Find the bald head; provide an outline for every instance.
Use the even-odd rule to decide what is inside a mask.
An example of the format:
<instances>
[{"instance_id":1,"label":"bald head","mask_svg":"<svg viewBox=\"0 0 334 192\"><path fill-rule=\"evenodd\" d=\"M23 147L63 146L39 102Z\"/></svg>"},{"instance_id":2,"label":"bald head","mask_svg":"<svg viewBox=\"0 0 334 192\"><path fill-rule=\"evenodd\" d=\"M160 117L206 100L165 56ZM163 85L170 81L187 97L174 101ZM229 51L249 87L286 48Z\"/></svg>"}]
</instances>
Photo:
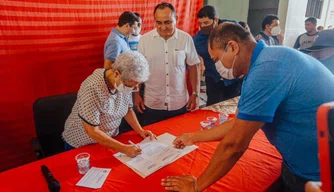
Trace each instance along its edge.
<instances>
[{"instance_id":1,"label":"bald head","mask_svg":"<svg viewBox=\"0 0 334 192\"><path fill-rule=\"evenodd\" d=\"M215 46L216 48L225 49L226 46L228 42L232 40L236 42L237 43L241 43L246 45L255 41L254 37L244 28L241 25L229 22L224 22L215 28L211 33L209 37L209 41L208 42L211 49Z\"/></svg>"}]
</instances>

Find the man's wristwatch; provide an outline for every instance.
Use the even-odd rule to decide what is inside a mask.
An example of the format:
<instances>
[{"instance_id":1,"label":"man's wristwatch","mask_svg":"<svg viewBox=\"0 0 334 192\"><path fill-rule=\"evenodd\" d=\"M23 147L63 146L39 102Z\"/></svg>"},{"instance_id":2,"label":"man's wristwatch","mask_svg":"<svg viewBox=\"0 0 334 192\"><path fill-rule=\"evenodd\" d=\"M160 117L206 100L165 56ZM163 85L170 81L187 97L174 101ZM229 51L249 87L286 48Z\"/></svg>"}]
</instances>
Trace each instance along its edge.
<instances>
[{"instance_id":1,"label":"man's wristwatch","mask_svg":"<svg viewBox=\"0 0 334 192\"><path fill-rule=\"evenodd\" d=\"M194 91L193 90L192 95L194 95L198 96L198 92Z\"/></svg>"}]
</instances>

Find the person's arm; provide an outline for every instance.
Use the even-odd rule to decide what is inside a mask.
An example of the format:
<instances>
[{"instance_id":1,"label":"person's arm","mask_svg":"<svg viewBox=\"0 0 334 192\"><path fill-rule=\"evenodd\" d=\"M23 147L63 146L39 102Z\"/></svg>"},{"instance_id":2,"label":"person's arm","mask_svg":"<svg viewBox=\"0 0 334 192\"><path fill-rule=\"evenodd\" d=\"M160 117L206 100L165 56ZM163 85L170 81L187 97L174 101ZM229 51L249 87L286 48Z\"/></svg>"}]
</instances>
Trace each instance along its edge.
<instances>
[{"instance_id":1,"label":"person's arm","mask_svg":"<svg viewBox=\"0 0 334 192\"><path fill-rule=\"evenodd\" d=\"M170 176L165 179L163 179L161 185L165 187L165 190L175 191L190 192L199 192L204 190L208 187L227 174L241 157L248 147L249 144L254 135L264 124L263 122L247 121L239 119L235 119L233 123L232 128L228 131L219 144L208 166L207 167L197 180L194 176L189 175L177 176Z\"/></svg>"},{"instance_id":2,"label":"person's arm","mask_svg":"<svg viewBox=\"0 0 334 192\"><path fill-rule=\"evenodd\" d=\"M140 92L139 90L138 92L134 92L134 105L136 109L139 113L144 113L145 108L144 99L141 97ZM145 45L146 39L145 37L141 37L140 41L139 39L138 48L138 52L142 54L146 57L145 54L144 43ZM141 88L142 84L139 84L139 89Z\"/></svg>"},{"instance_id":3,"label":"person's arm","mask_svg":"<svg viewBox=\"0 0 334 192\"><path fill-rule=\"evenodd\" d=\"M157 137L151 132L147 130L143 130L140 124L139 123L137 118L132 108L129 108L128 112L124 118L133 129L143 138L149 136L151 140Z\"/></svg>"},{"instance_id":4,"label":"person's arm","mask_svg":"<svg viewBox=\"0 0 334 192\"><path fill-rule=\"evenodd\" d=\"M191 84L193 92L197 92L197 94L192 94L189 99L189 101L187 105L188 110L194 110L196 108L197 104L197 99L199 96L198 90L199 72L199 64L194 65L190 66L189 67L189 77Z\"/></svg>"},{"instance_id":5,"label":"person's arm","mask_svg":"<svg viewBox=\"0 0 334 192\"><path fill-rule=\"evenodd\" d=\"M116 61L117 57L121 54L122 50L121 46L119 42L115 40L113 40L109 42L105 50L104 55L104 68L111 68L113 63Z\"/></svg>"},{"instance_id":6,"label":"person's arm","mask_svg":"<svg viewBox=\"0 0 334 192\"><path fill-rule=\"evenodd\" d=\"M84 121L82 121L84 129L88 136L93 139L98 143L106 147L125 154L129 156L130 157L134 157L141 153L141 149L135 147L131 145L126 145L118 141L107 135L107 134L100 130L98 126L94 126L90 125Z\"/></svg>"},{"instance_id":7,"label":"person's arm","mask_svg":"<svg viewBox=\"0 0 334 192\"><path fill-rule=\"evenodd\" d=\"M300 37L299 35L293 47L295 49L299 49L300 45Z\"/></svg>"},{"instance_id":8,"label":"person's arm","mask_svg":"<svg viewBox=\"0 0 334 192\"><path fill-rule=\"evenodd\" d=\"M190 35L189 35L185 52L186 52L186 63L189 67L189 78L192 88L193 92L197 92L197 96L196 94L193 94L191 95L187 104L187 109L189 110L193 110L197 107L197 103L199 95L198 91L199 81L199 76L200 60L197 53L194 43L194 42Z\"/></svg>"},{"instance_id":9,"label":"person's arm","mask_svg":"<svg viewBox=\"0 0 334 192\"><path fill-rule=\"evenodd\" d=\"M222 140L218 146L208 166L198 179L197 182L198 191L202 191L208 187L227 174L229 171L241 157L248 147L249 144L254 135L264 124L263 122L245 121L246 120L235 119L234 123L231 129Z\"/></svg>"},{"instance_id":10,"label":"person's arm","mask_svg":"<svg viewBox=\"0 0 334 192\"><path fill-rule=\"evenodd\" d=\"M205 130L192 133L185 133L177 137L173 142L174 146L177 148L183 148L186 146L192 145L192 144L200 142L207 142L220 141L224 138L231 128L234 122L235 118L232 119L227 121L223 123L208 130ZM238 112L238 108L236 111L236 115L234 116L237 116Z\"/></svg>"}]
</instances>

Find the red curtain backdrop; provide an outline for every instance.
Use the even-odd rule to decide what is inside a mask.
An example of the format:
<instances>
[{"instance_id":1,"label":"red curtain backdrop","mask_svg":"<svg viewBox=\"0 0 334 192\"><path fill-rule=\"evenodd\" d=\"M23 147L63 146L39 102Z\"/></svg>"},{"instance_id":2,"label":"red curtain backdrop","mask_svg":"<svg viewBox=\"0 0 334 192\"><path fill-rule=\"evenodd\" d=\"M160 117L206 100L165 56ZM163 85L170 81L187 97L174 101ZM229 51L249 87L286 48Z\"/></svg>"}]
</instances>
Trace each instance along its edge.
<instances>
[{"instance_id":1,"label":"red curtain backdrop","mask_svg":"<svg viewBox=\"0 0 334 192\"><path fill-rule=\"evenodd\" d=\"M32 104L36 99L41 97L77 91L81 83L94 69L103 67L103 49L104 43L112 27L116 25L119 15L125 11L135 11L143 16L143 27L142 34L154 28L153 9L161 0L77 0L57 0L51 1L41 0L11 1L1 0L0 5L0 85L2 90L0 96L0 131L0 171L11 168L35 160L35 156L30 147L30 139L35 136L32 108ZM178 19L177 27L193 35L198 29L196 18L196 14L203 4L203 0L171 0L177 11Z\"/></svg>"}]
</instances>

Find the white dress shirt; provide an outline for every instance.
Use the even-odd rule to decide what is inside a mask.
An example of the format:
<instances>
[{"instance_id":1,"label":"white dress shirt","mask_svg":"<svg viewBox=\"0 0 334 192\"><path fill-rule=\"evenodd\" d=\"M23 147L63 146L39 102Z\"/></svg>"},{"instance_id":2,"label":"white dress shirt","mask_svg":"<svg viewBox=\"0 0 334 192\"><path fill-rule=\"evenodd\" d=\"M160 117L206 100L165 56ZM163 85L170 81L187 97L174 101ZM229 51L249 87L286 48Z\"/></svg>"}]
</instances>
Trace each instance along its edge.
<instances>
[{"instance_id":1,"label":"white dress shirt","mask_svg":"<svg viewBox=\"0 0 334 192\"><path fill-rule=\"evenodd\" d=\"M144 102L147 107L158 110L167 110L171 111L180 109L186 105L189 97L186 84L186 64L190 66L200 63L200 61L196 51L192 37L187 33L176 28L174 35L167 40L163 39L158 33L156 29L155 29L141 36L138 47L138 51L144 55L148 61L151 75L145 85Z\"/></svg>"}]
</instances>

